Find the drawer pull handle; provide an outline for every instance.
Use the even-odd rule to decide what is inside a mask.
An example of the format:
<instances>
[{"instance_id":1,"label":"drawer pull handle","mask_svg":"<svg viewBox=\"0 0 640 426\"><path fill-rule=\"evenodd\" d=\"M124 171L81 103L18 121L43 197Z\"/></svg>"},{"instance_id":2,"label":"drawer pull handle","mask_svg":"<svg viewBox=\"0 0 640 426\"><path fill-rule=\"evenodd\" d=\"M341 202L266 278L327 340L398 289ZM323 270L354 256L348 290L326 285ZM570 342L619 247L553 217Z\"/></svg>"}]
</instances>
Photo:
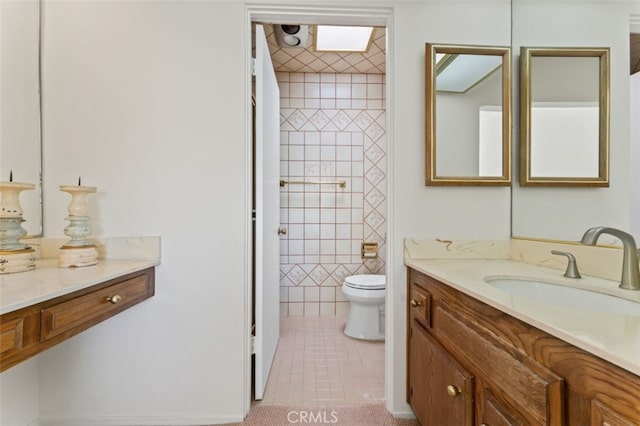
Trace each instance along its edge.
<instances>
[{"instance_id":1,"label":"drawer pull handle","mask_svg":"<svg viewBox=\"0 0 640 426\"><path fill-rule=\"evenodd\" d=\"M456 397L460 392L460 391L456 386L452 385L448 385L446 389L449 396L454 397Z\"/></svg>"},{"instance_id":2,"label":"drawer pull handle","mask_svg":"<svg viewBox=\"0 0 640 426\"><path fill-rule=\"evenodd\" d=\"M108 301L113 304L117 304L118 303L122 300L122 296L118 295L120 294L115 294L115 295L108 297L107 300Z\"/></svg>"},{"instance_id":3,"label":"drawer pull handle","mask_svg":"<svg viewBox=\"0 0 640 426\"><path fill-rule=\"evenodd\" d=\"M422 303L417 301L418 300L413 299L410 301L410 305L415 308L416 307L418 307L422 305Z\"/></svg>"}]
</instances>

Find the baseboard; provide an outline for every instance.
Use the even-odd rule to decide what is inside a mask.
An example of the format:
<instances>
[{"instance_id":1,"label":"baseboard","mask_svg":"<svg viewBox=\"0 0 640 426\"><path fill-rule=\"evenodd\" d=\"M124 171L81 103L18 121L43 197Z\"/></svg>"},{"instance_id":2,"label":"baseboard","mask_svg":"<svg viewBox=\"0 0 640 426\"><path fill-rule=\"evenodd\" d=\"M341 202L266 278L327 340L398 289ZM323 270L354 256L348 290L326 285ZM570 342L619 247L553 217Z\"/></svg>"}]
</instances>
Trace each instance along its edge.
<instances>
[{"instance_id":1,"label":"baseboard","mask_svg":"<svg viewBox=\"0 0 640 426\"><path fill-rule=\"evenodd\" d=\"M110 417L71 417L41 416L38 422L30 426L200 426L242 422L243 418L234 416L224 417L169 417L165 416L151 417L145 416L133 417L129 416L125 417L116 416Z\"/></svg>"},{"instance_id":2,"label":"baseboard","mask_svg":"<svg viewBox=\"0 0 640 426\"><path fill-rule=\"evenodd\" d=\"M416 419L415 414L411 411L393 411L395 412L391 412L391 414L394 418L401 419Z\"/></svg>"}]
</instances>

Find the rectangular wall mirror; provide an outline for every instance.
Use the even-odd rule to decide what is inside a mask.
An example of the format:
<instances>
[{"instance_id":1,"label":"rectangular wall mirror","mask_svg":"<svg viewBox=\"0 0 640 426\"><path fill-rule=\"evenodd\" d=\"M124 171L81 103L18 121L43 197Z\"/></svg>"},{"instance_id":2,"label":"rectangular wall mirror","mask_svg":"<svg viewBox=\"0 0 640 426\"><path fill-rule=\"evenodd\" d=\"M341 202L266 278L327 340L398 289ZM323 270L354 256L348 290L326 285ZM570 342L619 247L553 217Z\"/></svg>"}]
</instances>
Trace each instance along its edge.
<instances>
[{"instance_id":1,"label":"rectangular wall mirror","mask_svg":"<svg viewBox=\"0 0 640 426\"><path fill-rule=\"evenodd\" d=\"M14 181L36 184L36 190L21 192L20 198L24 221L23 226L30 236L42 235L42 226L41 167L42 163L40 109L40 61L40 2L36 0L6 1L1 0L0 5L0 145L0 180L8 181L12 170Z\"/></svg>"},{"instance_id":2,"label":"rectangular wall mirror","mask_svg":"<svg viewBox=\"0 0 640 426\"><path fill-rule=\"evenodd\" d=\"M582 186L605 187L609 185L609 48L581 48L521 47L520 63L520 185L525 186Z\"/></svg>"},{"instance_id":3,"label":"rectangular wall mirror","mask_svg":"<svg viewBox=\"0 0 640 426\"><path fill-rule=\"evenodd\" d=\"M511 94L510 47L448 45L426 43L426 185L487 185L506 186L511 185Z\"/></svg>"}]
</instances>

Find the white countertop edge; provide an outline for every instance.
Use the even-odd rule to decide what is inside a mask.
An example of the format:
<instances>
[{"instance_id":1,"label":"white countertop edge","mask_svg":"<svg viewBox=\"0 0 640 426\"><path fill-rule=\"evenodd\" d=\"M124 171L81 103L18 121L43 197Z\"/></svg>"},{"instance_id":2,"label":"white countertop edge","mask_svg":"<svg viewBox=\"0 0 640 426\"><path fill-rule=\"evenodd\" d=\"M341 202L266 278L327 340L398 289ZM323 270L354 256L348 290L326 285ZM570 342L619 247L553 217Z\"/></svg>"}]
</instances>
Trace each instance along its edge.
<instances>
[{"instance_id":1,"label":"white countertop edge","mask_svg":"<svg viewBox=\"0 0 640 426\"><path fill-rule=\"evenodd\" d=\"M58 268L56 259L37 260L35 270L13 274L0 275L0 315L8 313L45 301L61 296L135 272L159 265L159 259L150 260L100 260L97 265L77 268Z\"/></svg>"},{"instance_id":2,"label":"white countertop edge","mask_svg":"<svg viewBox=\"0 0 640 426\"><path fill-rule=\"evenodd\" d=\"M419 271L503 312L635 374L640 376L640 318L631 316L586 312L575 309L550 306L507 294L492 287L482 279L487 276L496 275L537 277L575 286L607 286L609 294L617 292L617 282L591 277L584 277L578 281L564 278L561 271L551 269L509 260L459 260L405 259L405 265ZM618 330L624 342L613 342L609 333L601 333L597 329ZM620 331L620 324L631 324ZM577 329L571 330L571 325Z\"/></svg>"}]
</instances>

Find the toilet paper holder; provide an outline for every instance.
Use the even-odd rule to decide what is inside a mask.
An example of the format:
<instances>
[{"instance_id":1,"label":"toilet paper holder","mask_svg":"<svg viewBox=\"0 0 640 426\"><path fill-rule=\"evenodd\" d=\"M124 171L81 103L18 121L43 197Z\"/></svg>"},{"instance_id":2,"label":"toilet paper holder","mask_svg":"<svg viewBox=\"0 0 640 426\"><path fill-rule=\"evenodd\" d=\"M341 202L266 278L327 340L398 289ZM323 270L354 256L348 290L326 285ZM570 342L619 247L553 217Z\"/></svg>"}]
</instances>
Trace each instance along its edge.
<instances>
[{"instance_id":1,"label":"toilet paper holder","mask_svg":"<svg viewBox=\"0 0 640 426\"><path fill-rule=\"evenodd\" d=\"M365 241L361 243L361 257L364 259L368 259L377 258L378 256L378 242L369 242Z\"/></svg>"}]
</instances>

